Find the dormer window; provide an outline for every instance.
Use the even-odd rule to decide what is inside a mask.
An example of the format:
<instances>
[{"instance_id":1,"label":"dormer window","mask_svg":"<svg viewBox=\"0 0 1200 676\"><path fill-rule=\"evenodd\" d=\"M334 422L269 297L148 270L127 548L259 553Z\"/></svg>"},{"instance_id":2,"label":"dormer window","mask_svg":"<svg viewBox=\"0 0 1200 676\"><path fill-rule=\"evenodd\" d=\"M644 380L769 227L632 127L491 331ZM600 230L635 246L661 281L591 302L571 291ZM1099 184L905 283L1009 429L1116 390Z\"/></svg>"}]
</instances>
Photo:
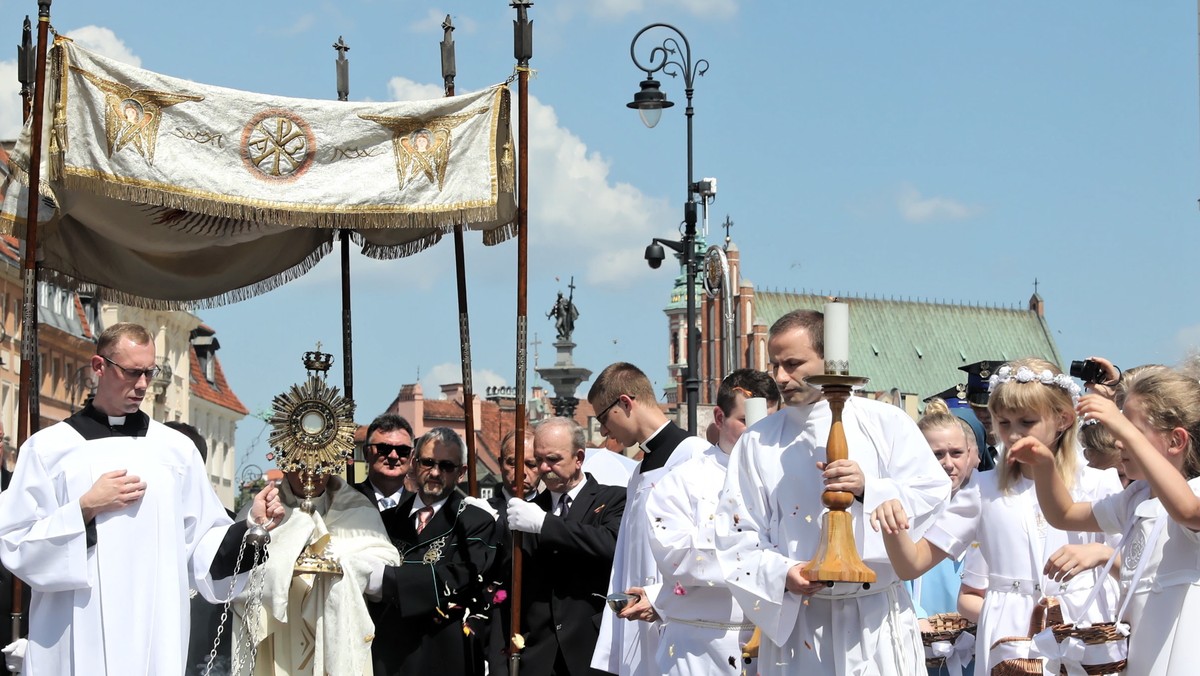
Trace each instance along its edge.
<instances>
[{"instance_id":1,"label":"dormer window","mask_svg":"<svg viewBox=\"0 0 1200 676\"><path fill-rule=\"evenodd\" d=\"M195 351L201 373L211 387L216 388L216 360L215 355L220 346L212 331L203 327L199 327L191 332L190 341L192 346Z\"/></svg>"}]
</instances>

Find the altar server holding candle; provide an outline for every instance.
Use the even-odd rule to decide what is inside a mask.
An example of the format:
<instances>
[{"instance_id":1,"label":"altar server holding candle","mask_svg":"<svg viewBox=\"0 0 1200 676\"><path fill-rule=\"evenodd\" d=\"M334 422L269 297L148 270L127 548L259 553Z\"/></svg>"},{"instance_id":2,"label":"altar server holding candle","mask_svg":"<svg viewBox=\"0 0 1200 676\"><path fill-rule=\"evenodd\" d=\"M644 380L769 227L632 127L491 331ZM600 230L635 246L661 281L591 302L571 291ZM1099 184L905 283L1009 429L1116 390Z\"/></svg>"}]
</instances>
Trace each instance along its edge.
<instances>
[{"instance_id":1,"label":"altar server holding candle","mask_svg":"<svg viewBox=\"0 0 1200 676\"><path fill-rule=\"evenodd\" d=\"M772 373L787 406L745 432L731 453L725 485L716 511L715 526L720 564L747 619L761 628L764 636L757 668L759 674L911 674L924 672L924 657L917 622L909 596L891 567L880 536L872 531L863 518L877 505L892 498L902 501L919 531L927 526L949 496L950 484L913 420L900 408L860 397L850 397L842 413L850 458L824 463L832 414L820 391L804 382L806 376L849 371L849 312L845 304L832 303L826 313L800 310L784 315L770 328L768 346ZM850 492L856 497L850 509L857 549L878 578L867 590L860 584L836 583L831 587L805 579L800 571L816 551L821 537L821 516L825 510L818 497L825 490Z\"/></svg>"}]
</instances>

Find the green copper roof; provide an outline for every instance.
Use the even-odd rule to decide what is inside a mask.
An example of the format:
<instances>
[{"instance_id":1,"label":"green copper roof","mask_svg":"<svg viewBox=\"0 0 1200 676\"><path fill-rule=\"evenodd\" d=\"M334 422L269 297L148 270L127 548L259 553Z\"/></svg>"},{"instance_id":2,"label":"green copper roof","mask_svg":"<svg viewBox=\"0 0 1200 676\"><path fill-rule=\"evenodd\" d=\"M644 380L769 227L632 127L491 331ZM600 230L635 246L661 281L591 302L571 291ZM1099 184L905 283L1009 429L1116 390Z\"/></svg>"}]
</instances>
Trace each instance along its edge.
<instances>
[{"instance_id":1,"label":"green copper roof","mask_svg":"<svg viewBox=\"0 0 1200 676\"><path fill-rule=\"evenodd\" d=\"M1004 361L1031 356L1042 358L1061 366L1062 361L1045 318L1028 309L845 297L839 298L850 305L850 365L852 374L870 377L868 391L885 391L895 388L923 399L966 381L966 374L958 367L986 360ZM821 310L830 297L825 295L760 291L755 289L755 322L768 326L785 313L795 309Z\"/></svg>"}]
</instances>

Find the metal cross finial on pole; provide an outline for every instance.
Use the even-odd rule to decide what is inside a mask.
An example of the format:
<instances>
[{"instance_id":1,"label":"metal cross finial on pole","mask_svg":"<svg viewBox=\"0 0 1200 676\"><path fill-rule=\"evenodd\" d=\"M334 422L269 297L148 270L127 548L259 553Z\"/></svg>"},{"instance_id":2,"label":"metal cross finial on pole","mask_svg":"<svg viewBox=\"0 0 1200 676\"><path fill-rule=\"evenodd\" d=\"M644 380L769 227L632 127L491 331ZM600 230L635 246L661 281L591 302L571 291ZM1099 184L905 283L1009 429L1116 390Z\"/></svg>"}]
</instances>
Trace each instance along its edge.
<instances>
[{"instance_id":1,"label":"metal cross finial on pole","mask_svg":"<svg viewBox=\"0 0 1200 676\"><path fill-rule=\"evenodd\" d=\"M727 214L726 218L721 227L723 227L725 231L725 244L726 250L731 242L730 231L734 224L729 215Z\"/></svg>"},{"instance_id":2,"label":"metal cross finial on pole","mask_svg":"<svg viewBox=\"0 0 1200 676\"><path fill-rule=\"evenodd\" d=\"M685 109L687 136L687 196L684 209L684 227L678 250L686 263L687 359L684 381L687 400L689 434L696 434L699 381L697 370L699 359L699 338L696 327L696 295L695 288L699 257L702 253L696 251L697 196L700 187L693 179L693 107L692 102L695 77L704 75L710 65L706 59L693 61L689 41L679 29L667 23L655 23L642 28L631 41L630 52L634 65L647 74L629 107L637 109L646 127L654 127L660 119L662 110L674 105L659 88L659 82L652 77L659 71L672 77L682 76L687 103ZM663 28L675 33L650 50L648 63L638 59L636 48L639 38L654 28ZM656 248L661 265L661 248L652 244L647 250L647 258L653 267L657 267L651 258L652 248Z\"/></svg>"},{"instance_id":3,"label":"metal cross finial on pole","mask_svg":"<svg viewBox=\"0 0 1200 676\"><path fill-rule=\"evenodd\" d=\"M441 52L442 76L444 81L444 87L447 97L454 94L456 71L455 46L452 34L454 28L451 17L448 13L442 24L444 34L443 39L440 44Z\"/></svg>"},{"instance_id":4,"label":"metal cross finial on pole","mask_svg":"<svg viewBox=\"0 0 1200 676\"><path fill-rule=\"evenodd\" d=\"M28 14L24 20L22 34L22 41L18 48L18 61L17 76L21 86L20 93L22 101L22 122L28 118L31 111L36 73L36 65L31 22Z\"/></svg>"},{"instance_id":5,"label":"metal cross finial on pole","mask_svg":"<svg viewBox=\"0 0 1200 676\"><path fill-rule=\"evenodd\" d=\"M347 101L349 92L349 62L345 55L351 48L344 41L342 36L339 36L338 40L333 46L337 54L337 58L335 62L336 72L337 93L339 101Z\"/></svg>"}]
</instances>

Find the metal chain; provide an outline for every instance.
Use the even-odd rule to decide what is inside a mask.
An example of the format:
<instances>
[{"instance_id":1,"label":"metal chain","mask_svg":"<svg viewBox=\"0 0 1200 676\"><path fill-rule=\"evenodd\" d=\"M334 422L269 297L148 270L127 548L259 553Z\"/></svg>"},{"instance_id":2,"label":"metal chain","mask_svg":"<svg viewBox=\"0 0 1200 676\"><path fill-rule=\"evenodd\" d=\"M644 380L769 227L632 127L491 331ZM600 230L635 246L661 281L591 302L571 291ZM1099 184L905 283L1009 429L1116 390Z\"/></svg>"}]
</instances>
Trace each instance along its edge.
<instances>
[{"instance_id":1,"label":"metal chain","mask_svg":"<svg viewBox=\"0 0 1200 676\"><path fill-rule=\"evenodd\" d=\"M256 544L248 548L253 549L250 575L247 585L250 595L247 605L247 615L261 607L261 599L264 587L265 571L260 571L260 548ZM231 584L230 593L224 601L220 619L213 645L208 656L203 676L210 676L229 614L230 606L237 593L236 584ZM246 531L234 565L235 577L240 568L247 548L247 542L250 531ZM252 647L250 656L251 674L257 651L256 641ZM235 663L240 664L243 646L238 644ZM261 561L265 561L266 546L261 549L263 555ZM246 638L253 640L253 631Z\"/></svg>"}]
</instances>

